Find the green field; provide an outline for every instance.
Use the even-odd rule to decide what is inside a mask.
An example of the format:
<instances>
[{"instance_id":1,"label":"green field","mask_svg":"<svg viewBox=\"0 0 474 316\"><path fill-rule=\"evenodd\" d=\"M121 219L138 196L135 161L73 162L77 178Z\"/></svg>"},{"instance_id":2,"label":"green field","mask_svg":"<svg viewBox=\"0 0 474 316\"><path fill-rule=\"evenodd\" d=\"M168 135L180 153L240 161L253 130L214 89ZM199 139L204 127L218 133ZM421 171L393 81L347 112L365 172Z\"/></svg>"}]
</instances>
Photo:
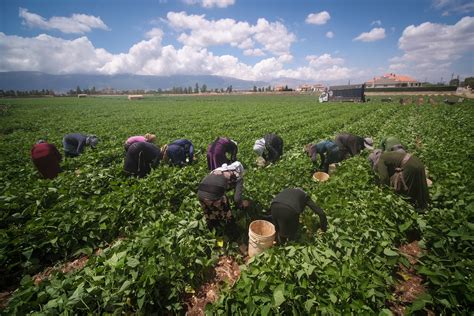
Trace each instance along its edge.
<instances>
[{"instance_id":1,"label":"green field","mask_svg":"<svg viewBox=\"0 0 474 316\"><path fill-rule=\"evenodd\" d=\"M408 260L397 251L400 245L411 241L409 232L419 231L424 252L415 269L422 276L428 291L406 307L409 313L425 308L440 313L471 314L474 301L474 167L474 100L452 105L403 106L378 102L377 98L366 104L328 103L319 105L312 96L211 96L205 97L156 97L130 102L125 97L13 99L3 99L0 115L0 257L1 291L17 289L3 314L43 313L47 314L124 313L185 313L184 296L196 290L208 277L208 272L222 254L234 255L242 264L242 275L234 287L224 287L218 302L207 308L210 314L338 314L359 313L388 315L391 302L395 301L393 286L402 278L396 272L399 264L408 265ZM317 235L318 217L307 211L302 218L303 224L298 241L272 248L244 265L236 243L217 244L217 237L207 230L196 194L198 184L207 173L205 147L218 136L228 136L239 143L238 159L246 168L244 197L255 202L248 212L237 211L236 215L244 235L250 221L269 209L271 199L285 187L302 187L327 213L329 224L328 232ZM425 213L420 214L402 197L376 185L365 151L359 156L344 161L327 183L316 183L310 178L315 169L303 150L303 144L331 138L343 131L373 138L377 145L384 136L395 135L424 162L434 183L430 189L431 205ZM127 178L122 172L124 159L123 143L129 136L156 133L159 146L179 138L190 138L197 150L197 163L182 169L161 165L144 179ZM64 172L52 181L39 179L30 159L30 147L39 139L46 139L62 150L61 137L72 132L95 134L101 139L96 150L86 149L82 156L62 162ZM262 169L256 169L253 142L268 132L278 133L285 141L283 160ZM35 286L32 276L48 267L83 256L89 255L90 259L84 268L69 274L54 272L50 278Z\"/></svg>"}]
</instances>

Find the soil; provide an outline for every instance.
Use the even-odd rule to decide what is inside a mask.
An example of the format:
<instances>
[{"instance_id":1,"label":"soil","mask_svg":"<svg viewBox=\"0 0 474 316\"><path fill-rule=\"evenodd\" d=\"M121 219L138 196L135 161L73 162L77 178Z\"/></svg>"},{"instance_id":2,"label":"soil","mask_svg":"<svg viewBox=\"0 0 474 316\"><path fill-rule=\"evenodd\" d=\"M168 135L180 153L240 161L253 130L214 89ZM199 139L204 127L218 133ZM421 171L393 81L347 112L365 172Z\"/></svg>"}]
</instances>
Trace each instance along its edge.
<instances>
[{"instance_id":1,"label":"soil","mask_svg":"<svg viewBox=\"0 0 474 316\"><path fill-rule=\"evenodd\" d=\"M422 253L422 250L416 240L408 244L402 245L399 248L400 253L407 258L410 264L407 268L404 264L399 264L397 273L401 278L394 288L394 300L389 303L391 311L396 315L400 316L405 315L406 307L411 305L418 297L426 292L426 289L423 283L423 278L416 274L416 269L415 267ZM426 310L424 311L429 315L434 315L432 311Z\"/></svg>"},{"instance_id":2,"label":"soil","mask_svg":"<svg viewBox=\"0 0 474 316\"><path fill-rule=\"evenodd\" d=\"M207 304L217 301L219 290L226 282L229 286L233 286L240 276L240 269L238 264L234 257L228 256L221 256L216 266L214 268L210 280L204 284L193 294L186 298L185 303L187 307L186 315L191 316L198 316L205 315L205 308Z\"/></svg>"}]
</instances>

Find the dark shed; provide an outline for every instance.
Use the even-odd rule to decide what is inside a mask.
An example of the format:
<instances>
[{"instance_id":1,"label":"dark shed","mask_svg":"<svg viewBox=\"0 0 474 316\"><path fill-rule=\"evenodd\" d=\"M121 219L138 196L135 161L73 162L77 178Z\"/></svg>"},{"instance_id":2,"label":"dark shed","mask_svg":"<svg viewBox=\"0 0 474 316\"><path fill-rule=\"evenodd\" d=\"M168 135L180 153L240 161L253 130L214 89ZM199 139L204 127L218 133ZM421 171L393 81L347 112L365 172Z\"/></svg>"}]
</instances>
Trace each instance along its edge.
<instances>
[{"instance_id":1,"label":"dark shed","mask_svg":"<svg viewBox=\"0 0 474 316\"><path fill-rule=\"evenodd\" d=\"M329 101L355 102L365 102L365 84L356 84L358 85L353 85L333 86L329 87Z\"/></svg>"}]
</instances>

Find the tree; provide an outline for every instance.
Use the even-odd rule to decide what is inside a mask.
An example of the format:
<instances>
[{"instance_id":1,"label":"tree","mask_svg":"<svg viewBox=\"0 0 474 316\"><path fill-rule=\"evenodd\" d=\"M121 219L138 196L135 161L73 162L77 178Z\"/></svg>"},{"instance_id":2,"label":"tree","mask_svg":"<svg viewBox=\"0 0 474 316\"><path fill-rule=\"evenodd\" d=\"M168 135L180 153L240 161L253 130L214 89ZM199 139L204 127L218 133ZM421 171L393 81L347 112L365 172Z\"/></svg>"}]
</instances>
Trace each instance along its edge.
<instances>
[{"instance_id":1,"label":"tree","mask_svg":"<svg viewBox=\"0 0 474 316\"><path fill-rule=\"evenodd\" d=\"M257 92L257 88L254 84L253 88L253 92Z\"/></svg>"},{"instance_id":2,"label":"tree","mask_svg":"<svg viewBox=\"0 0 474 316\"><path fill-rule=\"evenodd\" d=\"M194 93L199 93L199 86L197 82L195 85Z\"/></svg>"},{"instance_id":3,"label":"tree","mask_svg":"<svg viewBox=\"0 0 474 316\"><path fill-rule=\"evenodd\" d=\"M267 88L267 91L272 91L272 88L270 84Z\"/></svg>"},{"instance_id":4,"label":"tree","mask_svg":"<svg viewBox=\"0 0 474 316\"><path fill-rule=\"evenodd\" d=\"M207 93L207 85L205 84L203 84L201 88L201 92L205 93L206 91Z\"/></svg>"},{"instance_id":5,"label":"tree","mask_svg":"<svg viewBox=\"0 0 474 316\"><path fill-rule=\"evenodd\" d=\"M451 79L449 83L450 86L459 86L459 79Z\"/></svg>"},{"instance_id":6,"label":"tree","mask_svg":"<svg viewBox=\"0 0 474 316\"><path fill-rule=\"evenodd\" d=\"M470 88L474 88L474 77L466 77L464 81L464 85L465 87L469 86Z\"/></svg>"},{"instance_id":7,"label":"tree","mask_svg":"<svg viewBox=\"0 0 474 316\"><path fill-rule=\"evenodd\" d=\"M81 94L82 92L80 87L79 84L76 88L76 94Z\"/></svg>"}]
</instances>

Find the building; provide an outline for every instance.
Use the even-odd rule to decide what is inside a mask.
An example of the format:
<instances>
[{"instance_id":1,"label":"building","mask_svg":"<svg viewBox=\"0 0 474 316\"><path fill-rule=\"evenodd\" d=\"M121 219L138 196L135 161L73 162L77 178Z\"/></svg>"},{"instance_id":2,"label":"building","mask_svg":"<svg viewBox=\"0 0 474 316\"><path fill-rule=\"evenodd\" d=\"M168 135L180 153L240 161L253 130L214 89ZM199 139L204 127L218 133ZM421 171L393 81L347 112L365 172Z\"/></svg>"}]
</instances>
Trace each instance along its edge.
<instances>
[{"instance_id":1,"label":"building","mask_svg":"<svg viewBox=\"0 0 474 316\"><path fill-rule=\"evenodd\" d=\"M321 92L325 91L326 87L324 85L320 84L311 85L307 84L303 84L296 89L297 92Z\"/></svg>"},{"instance_id":2,"label":"building","mask_svg":"<svg viewBox=\"0 0 474 316\"><path fill-rule=\"evenodd\" d=\"M393 73L389 73L384 75L380 77L374 77L373 79L366 82L366 88L390 88L411 87L421 87L421 83L410 77L405 75L398 75Z\"/></svg>"}]
</instances>

